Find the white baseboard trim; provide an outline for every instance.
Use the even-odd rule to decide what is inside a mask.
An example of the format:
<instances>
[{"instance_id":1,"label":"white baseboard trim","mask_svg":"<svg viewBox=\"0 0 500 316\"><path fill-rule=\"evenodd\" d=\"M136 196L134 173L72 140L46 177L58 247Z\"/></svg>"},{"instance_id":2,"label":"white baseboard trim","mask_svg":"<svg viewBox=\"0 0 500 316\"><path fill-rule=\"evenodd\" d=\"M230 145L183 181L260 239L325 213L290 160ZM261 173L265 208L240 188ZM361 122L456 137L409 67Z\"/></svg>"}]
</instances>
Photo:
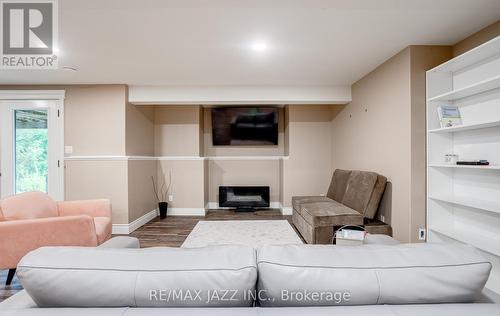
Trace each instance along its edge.
<instances>
[{"instance_id":1,"label":"white baseboard trim","mask_svg":"<svg viewBox=\"0 0 500 316\"><path fill-rule=\"evenodd\" d=\"M291 207L281 207L281 211L282 215L292 215L293 211L293 208Z\"/></svg>"},{"instance_id":2,"label":"white baseboard trim","mask_svg":"<svg viewBox=\"0 0 500 316\"><path fill-rule=\"evenodd\" d=\"M219 207L219 203L217 202L210 202L206 204L206 209L236 209L233 207ZM279 202L270 202L270 206L269 208L281 209L281 203Z\"/></svg>"},{"instance_id":3,"label":"white baseboard trim","mask_svg":"<svg viewBox=\"0 0 500 316\"><path fill-rule=\"evenodd\" d=\"M122 235L125 234L129 234L158 216L158 210L154 209L135 220L131 223L127 224L113 224L112 227L112 234Z\"/></svg>"},{"instance_id":4,"label":"white baseboard trim","mask_svg":"<svg viewBox=\"0 0 500 316\"><path fill-rule=\"evenodd\" d=\"M204 208L168 208L167 215L168 216L205 216L206 214L206 209Z\"/></svg>"},{"instance_id":5,"label":"white baseboard trim","mask_svg":"<svg viewBox=\"0 0 500 316\"><path fill-rule=\"evenodd\" d=\"M158 216L158 208L145 214L131 223L127 224L112 224L112 234L121 235L125 235L129 234L142 226L146 224ZM167 216L205 216L206 212L204 208L169 208L167 212Z\"/></svg>"}]
</instances>

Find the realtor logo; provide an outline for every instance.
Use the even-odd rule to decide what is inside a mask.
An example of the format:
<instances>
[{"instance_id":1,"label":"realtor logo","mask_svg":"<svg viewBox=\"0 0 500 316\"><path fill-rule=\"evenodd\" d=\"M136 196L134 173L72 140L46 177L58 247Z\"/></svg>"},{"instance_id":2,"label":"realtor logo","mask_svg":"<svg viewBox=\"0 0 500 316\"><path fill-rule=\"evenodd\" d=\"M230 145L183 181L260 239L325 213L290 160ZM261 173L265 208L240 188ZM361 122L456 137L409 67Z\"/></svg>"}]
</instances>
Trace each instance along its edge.
<instances>
[{"instance_id":1,"label":"realtor logo","mask_svg":"<svg viewBox=\"0 0 500 316\"><path fill-rule=\"evenodd\" d=\"M0 0L2 22L1 25L1 50L0 52L1 68L6 69L57 69L57 57L56 53L57 35L57 4L56 0L38 0L26 1Z\"/></svg>"}]
</instances>

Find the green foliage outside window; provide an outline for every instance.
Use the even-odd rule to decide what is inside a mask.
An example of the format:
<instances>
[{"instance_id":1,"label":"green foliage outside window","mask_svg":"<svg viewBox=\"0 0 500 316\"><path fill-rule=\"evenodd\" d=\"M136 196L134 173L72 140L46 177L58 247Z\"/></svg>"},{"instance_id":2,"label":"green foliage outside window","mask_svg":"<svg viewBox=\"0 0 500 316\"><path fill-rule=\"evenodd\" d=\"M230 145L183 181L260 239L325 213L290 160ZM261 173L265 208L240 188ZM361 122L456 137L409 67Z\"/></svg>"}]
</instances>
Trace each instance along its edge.
<instances>
[{"instance_id":1,"label":"green foliage outside window","mask_svg":"<svg viewBox=\"0 0 500 316\"><path fill-rule=\"evenodd\" d=\"M16 144L15 157L16 161L15 165L16 169L16 193L31 191L38 191L47 192L48 167L47 163L48 153L48 138L47 129L38 128L21 128L16 130Z\"/></svg>"}]
</instances>

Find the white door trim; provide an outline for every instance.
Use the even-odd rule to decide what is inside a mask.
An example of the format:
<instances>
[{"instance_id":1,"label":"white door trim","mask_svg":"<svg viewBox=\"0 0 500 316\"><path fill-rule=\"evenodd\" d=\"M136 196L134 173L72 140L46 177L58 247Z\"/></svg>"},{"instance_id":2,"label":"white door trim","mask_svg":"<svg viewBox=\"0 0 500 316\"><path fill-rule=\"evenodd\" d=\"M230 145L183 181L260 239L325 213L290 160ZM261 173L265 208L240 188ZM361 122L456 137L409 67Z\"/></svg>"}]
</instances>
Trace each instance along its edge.
<instances>
[{"instance_id":1,"label":"white door trim","mask_svg":"<svg viewBox=\"0 0 500 316\"><path fill-rule=\"evenodd\" d=\"M52 194L54 199L59 200L64 200L64 118L64 110L65 90L0 90L0 99L0 103L6 103L1 101L17 101L30 100L51 101L55 101L56 104L54 110L58 112L56 113L57 120L48 124L56 124L52 125L55 136L56 145L53 147L52 156L54 159L58 160L59 168L57 179L59 189ZM2 131L0 129L0 139L4 139L6 135L1 135ZM5 155L0 155L0 168L5 161L2 163L1 158ZM5 196L4 188L4 190L0 191L1 196ZM1 108L0 107L0 112L8 112Z\"/></svg>"},{"instance_id":2,"label":"white door trim","mask_svg":"<svg viewBox=\"0 0 500 316\"><path fill-rule=\"evenodd\" d=\"M58 100L63 101L65 98L65 90L0 90L0 100Z\"/></svg>"}]
</instances>

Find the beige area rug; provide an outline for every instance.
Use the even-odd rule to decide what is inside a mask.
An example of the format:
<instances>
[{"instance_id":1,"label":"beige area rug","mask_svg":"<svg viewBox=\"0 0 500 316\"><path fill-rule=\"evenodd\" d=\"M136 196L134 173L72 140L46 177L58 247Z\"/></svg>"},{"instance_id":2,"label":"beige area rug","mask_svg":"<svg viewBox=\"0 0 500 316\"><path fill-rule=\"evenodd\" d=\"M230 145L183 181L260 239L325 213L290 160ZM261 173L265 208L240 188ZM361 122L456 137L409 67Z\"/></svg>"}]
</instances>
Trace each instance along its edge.
<instances>
[{"instance_id":1,"label":"beige area rug","mask_svg":"<svg viewBox=\"0 0 500 316\"><path fill-rule=\"evenodd\" d=\"M250 221L199 221L182 245L183 248L189 248L202 247L211 245L234 244L239 244L257 247L271 244L275 245L280 244L303 244L300 238L287 220L252 220Z\"/></svg>"}]
</instances>

